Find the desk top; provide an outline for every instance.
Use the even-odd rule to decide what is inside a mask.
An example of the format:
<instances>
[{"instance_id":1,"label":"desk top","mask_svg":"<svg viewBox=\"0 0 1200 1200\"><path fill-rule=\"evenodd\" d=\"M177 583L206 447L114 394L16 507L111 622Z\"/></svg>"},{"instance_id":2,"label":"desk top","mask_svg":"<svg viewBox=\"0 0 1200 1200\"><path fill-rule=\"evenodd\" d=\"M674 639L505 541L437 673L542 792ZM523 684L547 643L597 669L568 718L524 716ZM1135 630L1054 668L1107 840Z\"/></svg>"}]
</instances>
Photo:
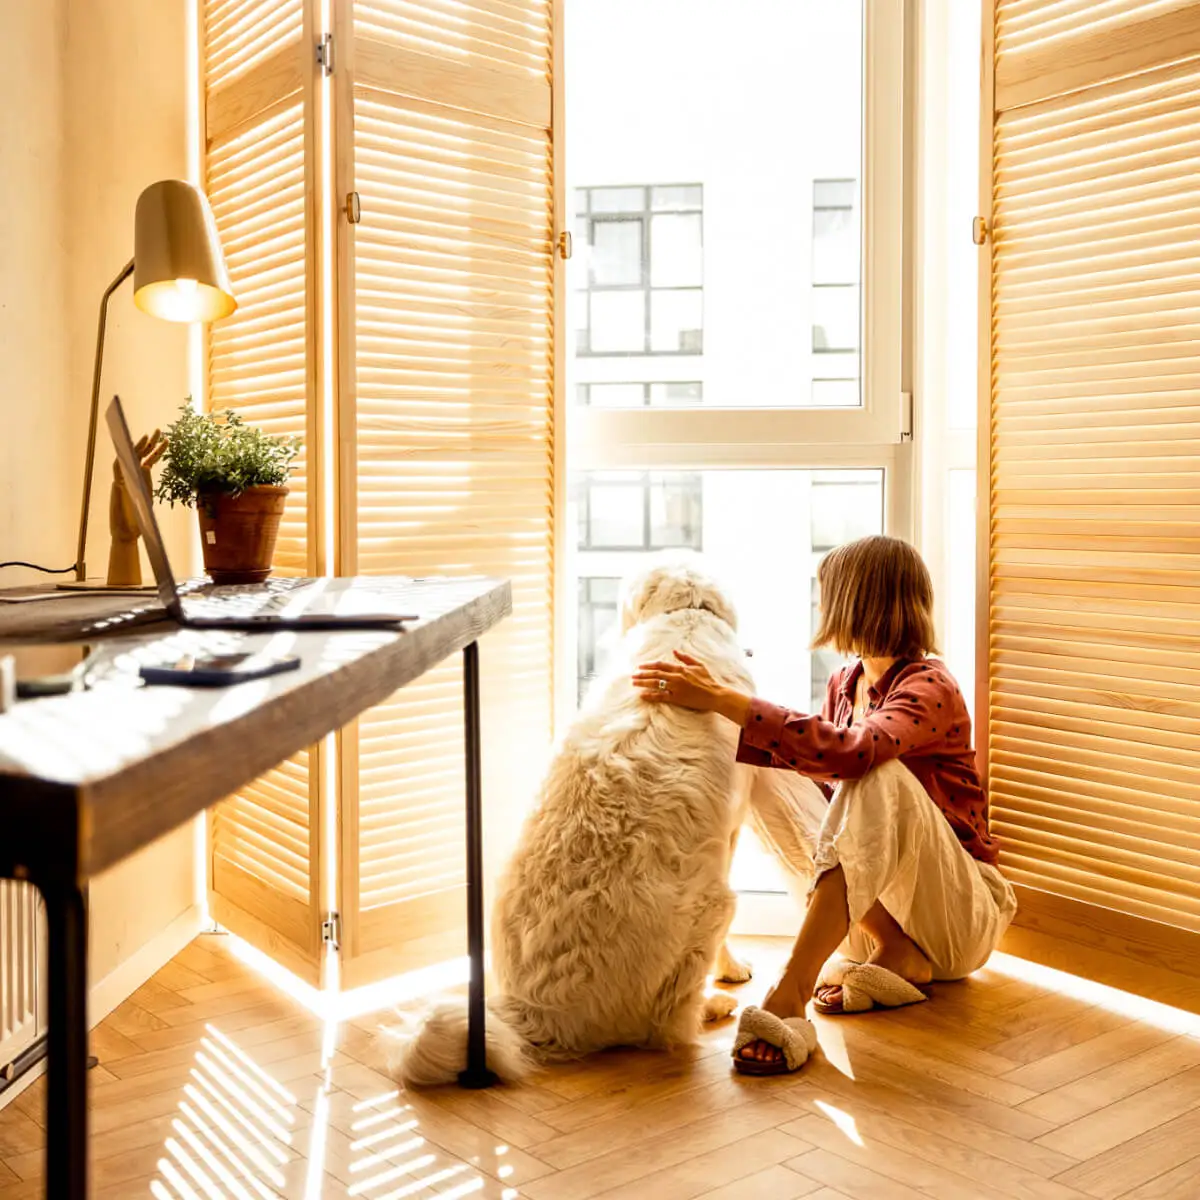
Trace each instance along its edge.
<instances>
[{"instance_id":1,"label":"desk top","mask_svg":"<svg viewBox=\"0 0 1200 1200\"><path fill-rule=\"evenodd\" d=\"M44 839L77 844L79 879L98 873L248 783L294 753L334 731L476 639L511 612L510 584L485 579L413 581L413 610L422 616L402 632L374 631L239 633L170 628L170 632L117 638L102 645L88 691L20 703L0 718L0 828L15 836L0 836L0 875L34 865L21 857L40 829ZM145 687L136 674L140 664L177 661L184 653L221 653L237 649L298 654L300 669L226 688ZM7 607L29 610L78 602L55 599ZM114 596L101 596L99 606L110 612Z\"/></svg>"}]
</instances>

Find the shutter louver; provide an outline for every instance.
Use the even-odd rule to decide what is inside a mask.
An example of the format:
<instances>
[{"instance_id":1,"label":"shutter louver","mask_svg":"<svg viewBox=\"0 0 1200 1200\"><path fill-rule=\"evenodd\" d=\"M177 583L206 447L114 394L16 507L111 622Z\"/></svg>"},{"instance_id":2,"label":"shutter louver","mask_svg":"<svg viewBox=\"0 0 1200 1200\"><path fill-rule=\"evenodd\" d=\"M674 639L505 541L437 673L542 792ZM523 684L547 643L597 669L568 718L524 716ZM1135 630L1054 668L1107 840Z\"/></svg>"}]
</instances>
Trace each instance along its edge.
<instances>
[{"instance_id":1,"label":"shutter louver","mask_svg":"<svg viewBox=\"0 0 1200 1200\"><path fill-rule=\"evenodd\" d=\"M302 436L304 444L292 477L274 563L278 575L313 574L315 489L308 466L316 428L313 180L315 175L311 65L305 48L312 30L303 0L206 0L205 15L206 184L239 308L233 316L209 328L207 406L214 410L232 409L270 433ZM319 979L320 957L318 748L281 765L215 809L210 816L210 907L216 919L314 984Z\"/></svg>"},{"instance_id":2,"label":"shutter louver","mask_svg":"<svg viewBox=\"0 0 1200 1200\"><path fill-rule=\"evenodd\" d=\"M550 6L537 0L479 3L444 0L355 0L347 103L352 106L352 146L343 153L344 188L360 195L362 222L343 228L351 242L341 277L342 376L344 570L348 572L501 576L512 580L514 615L482 643L485 793L489 807L543 755L551 725L554 458L552 305L554 280ZM343 879L344 976L350 986L463 949L463 744L461 668L446 664L366 715L343 737L346 873Z\"/></svg>"},{"instance_id":3,"label":"shutter louver","mask_svg":"<svg viewBox=\"0 0 1200 1200\"><path fill-rule=\"evenodd\" d=\"M1193 201L1200 172L1200 20L1177 0L996 0L993 145L987 755L994 828L1003 841L1003 868L1014 882L1068 899L1200 934L1200 413L1200 309Z\"/></svg>"}]
</instances>

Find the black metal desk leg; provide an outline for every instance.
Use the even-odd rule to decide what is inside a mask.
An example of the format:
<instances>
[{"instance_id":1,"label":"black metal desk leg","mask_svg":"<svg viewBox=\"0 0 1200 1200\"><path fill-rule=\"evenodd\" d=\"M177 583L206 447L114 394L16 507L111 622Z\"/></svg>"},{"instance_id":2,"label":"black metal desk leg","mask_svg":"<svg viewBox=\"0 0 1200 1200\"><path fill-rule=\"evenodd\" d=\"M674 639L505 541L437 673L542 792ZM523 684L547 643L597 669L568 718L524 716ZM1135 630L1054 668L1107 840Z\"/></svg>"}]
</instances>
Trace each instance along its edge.
<instances>
[{"instance_id":1,"label":"black metal desk leg","mask_svg":"<svg viewBox=\"0 0 1200 1200\"><path fill-rule=\"evenodd\" d=\"M482 824L479 676L478 643L472 643L464 648L464 685L466 780L467 917L468 949L470 962L468 1050L467 1068L458 1076L461 1087L476 1089L485 1088L497 1082L497 1078L486 1066Z\"/></svg>"},{"instance_id":2,"label":"black metal desk leg","mask_svg":"<svg viewBox=\"0 0 1200 1200\"><path fill-rule=\"evenodd\" d=\"M87 1047L87 913L84 893L75 885L44 884L40 886L46 903L48 930L48 1056L46 1196L58 1200L86 1200L88 1170Z\"/></svg>"}]
</instances>

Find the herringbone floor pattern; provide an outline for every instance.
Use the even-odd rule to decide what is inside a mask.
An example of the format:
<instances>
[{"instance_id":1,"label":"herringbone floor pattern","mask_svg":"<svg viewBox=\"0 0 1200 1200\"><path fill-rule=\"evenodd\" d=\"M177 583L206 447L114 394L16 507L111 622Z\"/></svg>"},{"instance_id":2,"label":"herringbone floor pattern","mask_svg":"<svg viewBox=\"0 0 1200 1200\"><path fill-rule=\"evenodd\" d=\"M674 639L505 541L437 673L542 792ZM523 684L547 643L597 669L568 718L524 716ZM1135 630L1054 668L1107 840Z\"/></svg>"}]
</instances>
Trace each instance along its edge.
<instances>
[{"instance_id":1,"label":"herringbone floor pattern","mask_svg":"<svg viewBox=\"0 0 1200 1200\"><path fill-rule=\"evenodd\" d=\"M938 986L932 1002L899 1012L820 1021L822 1052L795 1077L749 1080L729 1073L730 1022L707 1033L698 1049L676 1056L621 1051L546 1072L534 1084L485 1092L402 1093L383 1074L370 1018L341 1027L335 1057L323 1067L321 1023L237 960L219 935L199 938L97 1028L92 1042L101 1064L91 1077L94 1196L261 1200L353 1196L371 1200L478 1197L539 1200L689 1200L930 1200L1196 1200L1200 1195L1200 1045L1187 1018L1175 1023L1065 997L992 967L961 984ZM44 1080L0 1112L0 1196L12 1200L41 1195ZM739 991L753 1001L779 962L783 943L743 943L759 978Z\"/></svg>"}]
</instances>

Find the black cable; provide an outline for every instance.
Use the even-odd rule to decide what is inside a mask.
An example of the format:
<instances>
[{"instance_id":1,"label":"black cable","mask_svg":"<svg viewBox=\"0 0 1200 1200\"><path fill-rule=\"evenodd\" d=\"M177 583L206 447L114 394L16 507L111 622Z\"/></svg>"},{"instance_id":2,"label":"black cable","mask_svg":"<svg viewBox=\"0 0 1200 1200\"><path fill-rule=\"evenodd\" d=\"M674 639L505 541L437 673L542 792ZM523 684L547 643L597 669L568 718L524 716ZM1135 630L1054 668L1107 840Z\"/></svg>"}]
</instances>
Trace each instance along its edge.
<instances>
[{"instance_id":1,"label":"black cable","mask_svg":"<svg viewBox=\"0 0 1200 1200\"><path fill-rule=\"evenodd\" d=\"M19 560L0 563L0 569L11 567L22 567L48 574L64 574L76 571L76 564L66 568L57 569L53 568L49 568L32 563Z\"/></svg>"}]
</instances>

